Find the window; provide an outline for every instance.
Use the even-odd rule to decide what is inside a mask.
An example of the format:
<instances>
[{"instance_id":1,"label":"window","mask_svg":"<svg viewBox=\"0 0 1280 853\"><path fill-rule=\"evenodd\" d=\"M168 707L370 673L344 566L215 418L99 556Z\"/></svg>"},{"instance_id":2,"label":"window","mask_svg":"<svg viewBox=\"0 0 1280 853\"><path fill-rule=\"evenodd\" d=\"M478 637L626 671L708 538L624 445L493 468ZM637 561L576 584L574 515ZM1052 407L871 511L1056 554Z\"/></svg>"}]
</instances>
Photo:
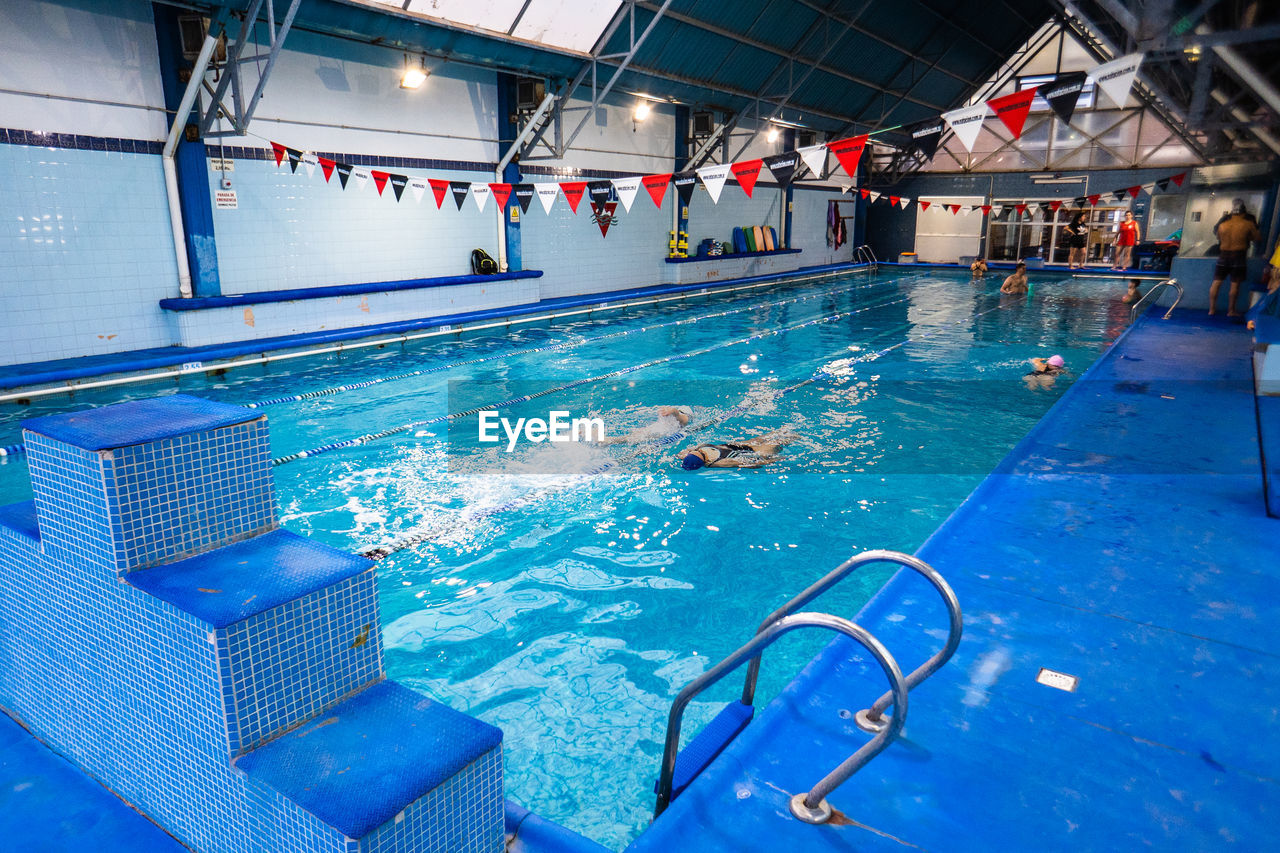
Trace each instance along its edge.
<instances>
[{"instance_id":1,"label":"window","mask_svg":"<svg viewBox=\"0 0 1280 853\"><path fill-rule=\"evenodd\" d=\"M1114 238L1127 206L1102 206L1079 209L1072 206L1069 200L1054 213L1041 208L1038 203L1049 199L995 199L993 205L1003 206L998 216L993 210L988 222L987 257L992 260L1009 261L1038 258L1047 263L1068 264L1069 246L1063 230L1078 212L1084 212L1089 228L1086 263L1095 264L1110 263ZM1020 203L1029 205L1020 216L1016 208Z\"/></svg>"}]
</instances>

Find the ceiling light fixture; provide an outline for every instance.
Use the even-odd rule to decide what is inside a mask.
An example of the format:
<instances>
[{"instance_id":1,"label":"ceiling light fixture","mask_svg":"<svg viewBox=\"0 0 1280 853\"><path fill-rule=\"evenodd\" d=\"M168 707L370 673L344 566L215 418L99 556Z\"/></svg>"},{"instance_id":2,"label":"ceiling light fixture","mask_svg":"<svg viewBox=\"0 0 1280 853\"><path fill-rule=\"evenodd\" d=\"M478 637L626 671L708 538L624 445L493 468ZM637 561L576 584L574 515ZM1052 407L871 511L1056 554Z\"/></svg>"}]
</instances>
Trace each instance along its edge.
<instances>
[{"instance_id":1,"label":"ceiling light fixture","mask_svg":"<svg viewBox=\"0 0 1280 853\"><path fill-rule=\"evenodd\" d=\"M425 56L420 57L417 65L411 65L409 57L406 53L404 68L400 82L400 87L404 89L418 89L429 75L425 65Z\"/></svg>"},{"instance_id":2,"label":"ceiling light fixture","mask_svg":"<svg viewBox=\"0 0 1280 853\"><path fill-rule=\"evenodd\" d=\"M769 128L766 137L768 142L772 143L777 141L781 132L778 127L774 126Z\"/></svg>"},{"instance_id":3,"label":"ceiling light fixture","mask_svg":"<svg viewBox=\"0 0 1280 853\"><path fill-rule=\"evenodd\" d=\"M641 101L635 106L633 116L636 121L644 121L649 115L651 111L651 107L647 101Z\"/></svg>"}]
</instances>

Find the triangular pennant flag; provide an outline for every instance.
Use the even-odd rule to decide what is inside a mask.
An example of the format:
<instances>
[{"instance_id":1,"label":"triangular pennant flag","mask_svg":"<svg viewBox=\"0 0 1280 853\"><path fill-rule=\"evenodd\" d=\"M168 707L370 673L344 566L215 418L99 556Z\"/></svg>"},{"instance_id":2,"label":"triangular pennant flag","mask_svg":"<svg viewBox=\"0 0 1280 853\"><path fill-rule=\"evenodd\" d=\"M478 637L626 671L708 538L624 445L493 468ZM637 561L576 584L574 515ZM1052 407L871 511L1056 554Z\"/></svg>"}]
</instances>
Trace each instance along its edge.
<instances>
[{"instance_id":1,"label":"triangular pennant flag","mask_svg":"<svg viewBox=\"0 0 1280 853\"><path fill-rule=\"evenodd\" d=\"M561 190L570 206L572 212L576 214L578 206L587 188L587 182L564 182L560 184Z\"/></svg>"},{"instance_id":2,"label":"triangular pennant flag","mask_svg":"<svg viewBox=\"0 0 1280 853\"><path fill-rule=\"evenodd\" d=\"M996 204L990 206L993 214L998 217L1003 213L1004 207L1003 205Z\"/></svg>"},{"instance_id":3,"label":"triangular pennant flag","mask_svg":"<svg viewBox=\"0 0 1280 853\"><path fill-rule=\"evenodd\" d=\"M341 187L345 190L349 179L352 173L353 167L346 164L339 163L335 166L339 176Z\"/></svg>"},{"instance_id":4,"label":"triangular pennant flag","mask_svg":"<svg viewBox=\"0 0 1280 853\"><path fill-rule=\"evenodd\" d=\"M440 179L427 179L432 190L438 209L441 209L444 198L451 188L450 182Z\"/></svg>"},{"instance_id":5,"label":"triangular pennant flag","mask_svg":"<svg viewBox=\"0 0 1280 853\"><path fill-rule=\"evenodd\" d=\"M1087 197L1089 203L1091 207L1096 207L1101 197L1101 194L1092 194Z\"/></svg>"},{"instance_id":6,"label":"triangular pennant flag","mask_svg":"<svg viewBox=\"0 0 1280 853\"><path fill-rule=\"evenodd\" d=\"M870 194L870 190L863 188L859 190L861 196L863 200L867 200Z\"/></svg>"},{"instance_id":7,"label":"triangular pennant flag","mask_svg":"<svg viewBox=\"0 0 1280 853\"><path fill-rule=\"evenodd\" d=\"M795 151L771 155L763 158L763 162L769 169L775 180L784 188L792 182L799 165L799 157Z\"/></svg>"},{"instance_id":8,"label":"triangular pennant flag","mask_svg":"<svg viewBox=\"0 0 1280 853\"><path fill-rule=\"evenodd\" d=\"M942 118L938 117L916 123L905 128L910 140L908 150L918 152L927 160L932 159L938 148L945 125Z\"/></svg>"},{"instance_id":9,"label":"triangular pennant flag","mask_svg":"<svg viewBox=\"0 0 1280 853\"><path fill-rule=\"evenodd\" d=\"M372 170L370 174L374 182L379 196L381 196L390 177L389 173L387 173L377 170Z\"/></svg>"},{"instance_id":10,"label":"triangular pennant flag","mask_svg":"<svg viewBox=\"0 0 1280 853\"><path fill-rule=\"evenodd\" d=\"M317 156L313 153L308 152L303 154L301 158L301 163L307 170L308 177L314 177L315 168L319 165Z\"/></svg>"},{"instance_id":11,"label":"triangular pennant flag","mask_svg":"<svg viewBox=\"0 0 1280 853\"><path fill-rule=\"evenodd\" d=\"M640 187L640 177L628 177L612 180L613 187L625 210L629 212L634 199L638 192Z\"/></svg>"},{"instance_id":12,"label":"triangular pennant flag","mask_svg":"<svg viewBox=\"0 0 1280 853\"><path fill-rule=\"evenodd\" d=\"M899 204L904 211L911 203L911 199L905 197L900 199Z\"/></svg>"},{"instance_id":13,"label":"triangular pennant flag","mask_svg":"<svg viewBox=\"0 0 1280 853\"><path fill-rule=\"evenodd\" d=\"M317 160L326 181L329 182L335 169L336 163L334 160L322 157L318 157Z\"/></svg>"},{"instance_id":14,"label":"triangular pennant flag","mask_svg":"<svg viewBox=\"0 0 1280 853\"><path fill-rule=\"evenodd\" d=\"M717 203L730 169L730 165L720 165L700 168L696 171L699 178L707 189L712 198L713 203Z\"/></svg>"},{"instance_id":15,"label":"triangular pennant flag","mask_svg":"<svg viewBox=\"0 0 1280 853\"><path fill-rule=\"evenodd\" d=\"M1055 214L1061 207L1063 203L1061 200L1054 200L1049 203L1050 211Z\"/></svg>"},{"instance_id":16,"label":"triangular pennant flag","mask_svg":"<svg viewBox=\"0 0 1280 853\"><path fill-rule=\"evenodd\" d=\"M512 191L512 185L509 183L489 183L488 186L500 211L505 210Z\"/></svg>"},{"instance_id":17,"label":"triangular pennant flag","mask_svg":"<svg viewBox=\"0 0 1280 853\"><path fill-rule=\"evenodd\" d=\"M612 182L607 180L590 181L587 185L587 191L593 205L603 205L610 199L612 192Z\"/></svg>"},{"instance_id":18,"label":"triangular pennant flag","mask_svg":"<svg viewBox=\"0 0 1280 853\"><path fill-rule=\"evenodd\" d=\"M961 205L957 204L951 204L947 207L953 215L958 215L961 209Z\"/></svg>"},{"instance_id":19,"label":"triangular pennant flag","mask_svg":"<svg viewBox=\"0 0 1280 853\"><path fill-rule=\"evenodd\" d=\"M854 187L850 184L840 184L840 191L842 195L846 193L852 193Z\"/></svg>"},{"instance_id":20,"label":"triangular pennant flag","mask_svg":"<svg viewBox=\"0 0 1280 853\"><path fill-rule=\"evenodd\" d=\"M869 192L870 201L873 203L877 201L882 197L881 193L874 191Z\"/></svg>"},{"instance_id":21,"label":"triangular pennant flag","mask_svg":"<svg viewBox=\"0 0 1280 853\"><path fill-rule=\"evenodd\" d=\"M827 147L822 144L797 148L797 153L816 179L824 177L827 155Z\"/></svg>"},{"instance_id":22,"label":"triangular pennant flag","mask_svg":"<svg viewBox=\"0 0 1280 853\"><path fill-rule=\"evenodd\" d=\"M455 181L449 183L450 189L452 194L458 211L461 211L470 190L471 184L467 182Z\"/></svg>"},{"instance_id":23,"label":"triangular pennant flag","mask_svg":"<svg viewBox=\"0 0 1280 853\"><path fill-rule=\"evenodd\" d=\"M397 203L401 200L404 190L408 184L408 176L394 173L390 175L390 181Z\"/></svg>"},{"instance_id":24,"label":"triangular pennant flag","mask_svg":"<svg viewBox=\"0 0 1280 853\"><path fill-rule=\"evenodd\" d=\"M483 212L490 197L492 192L488 184L483 182L474 182L469 185L470 193L479 211Z\"/></svg>"},{"instance_id":25,"label":"triangular pennant flag","mask_svg":"<svg viewBox=\"0 0 1280 853\"><path fill-rule=\"evenodd\" d=\"M759 176L763 163L763 159L755 159L731 164L731 170L740 185L748 197L752 197L753 190Z\"/></svg>"},{"instance_id":26,"label":"triangular pennant flag","mask_svg":"<svg viewBox=\"0 0 1280 853\"><path fill-rule=\"evenodd\" d=\"M1010 132L1015 140L1020 138L1030 107L1039 87L1032 87L1000 97L988 100L987 104Z\"/></svg>"},{"instance_id":27,"label":"triangular pennant flag","mask_svg":"<svg viewBox=\"0 0 1280 853\"><path fill-rule=\"evenodd\" d=\"M671 173L644 176L641 182L644 187L657 207L661 208L667 188L672 178Z\"/></svg>"},{"instance_id":28,"label":"triangular pennant flag","mask_svg":"<svg viewBox=\"0 0 1280 853\"><path fill-rule=\"evenodd\" d=\"M990 214L992 210L992 206L985 204L980 206L984 216Z\"/></svg>"},{"instance_id":29,"label":"triangular pennant flag","mask_svg":"<svg viewBox=\"0 0 1280 853\"><path fill-rule=\"evenodd\" d=\"M355 189L362 190L368 186L371 176L370 171L359 167L353 167L351 172L352 176L355 180Z\"/></svg>"},{"instance_id":30,"label":"triangular pennant flag","mask_svg":"<svg viewBox=\"0 0 1280 853\"><path fill-rule=\"evenodd\" d=\"M1084 206L1086 202L1086 198L1083 196L1074 199L1072 203L1073 207L1080 208Z\"/></svg>"},{"instance_id":31,"label":"triangular pennant flag","mask_svg":"<svg viewBox=\"0 0 1280 853\"><path fill-rule=\"evenodd\" d=\"M827 143L827 147L837 158L842 167L849 176L856 179L856 172L859 160L868 140L868 135L863 135L847 138Z\"/></svg>"},{"instance_id":32,"label":"triangular pennant flag","mask_svg":"<svg viewBox=\"0 0 1280 853\"><path fill-rule=\"evenodd\" d=\"M1114 200L1118 202L1118 201L1122 200L1126 192L1126 189L1119 189L1111 192L1112 197L1113 196Z\"/></svg>"},{"instance_id":33,"label":"triangular pennant flag","mask_svg":"<svg viewBox=\"0 0 1280 853\"><path fill-rule=\"evenodd\" d=\"M1171 180L1171 178L1167 177L1156 181L1155 184L1162 192L1167 190L1168 187Z\"/></svg>"},{"instance_id":34,"label":"triangular pennant flag","mask_svg":"<svg viewBox=\"0 0 1280 853\"><path fill-rule=\"evenodd\" d=\"M1093 69L1088 75L1118 108L1125 108L1129 93L1143 58L1143 53L1132 53L1100 65Z\"/></svg>"},{"instance_id":35,"label":"triangular pennant flag","mask_svg":"<svg viewBox=\"0 0 1280 853\"><path fill-rule=\"evenodd\" d=\"M927 211L931 204L931 202L922 200L918 202L923 212L924 211Z\"/></svg>"},{"instance_id":36,"label":"triangular pennant flag","mask_svg":"<svg viewBox=\"0 0 1280 853\"><path fill-rule=\"evenodd\" d=\"M520 183L513 186L513 193L520 207L522 213L527 213L535 194L534 185L530 183Z\"/></svg>"},{"instance_id":37,"label":"triangular pennant flag","mask_svg":"<svg viewBox=\"0 0 1280 853\"><path fill-rule=\"evenodd\" d=\"M1142 186L1132 186L1127 189L1127 191L1131 198L1136 198L1142 190Z\"/></svg>"},{"instance_id":38,"label":"triangular pennant flag","mask_svg":"<svg viewBox=\"0 0 1280 853\"><path fill-rule=\"evenodd\" d=\"M549 215L554 204L556 198L561 191L560 185L553 183L541 183L535 185L535 192L544 209L544 212Z\"/></svg>"},{"instance_id":39,"label":"triangular pennant flag","mask_svg":"<svg viewBox=\"0 0 1280 853\"><path fill-rule=\"evenodd\" d=\"M284 157L287 151L286 147L276 142L269 142L273 150L277 167L281 166Z\"/></svg>"},{"instance_id":40,"label":"triangular pennant flag","mask_svg":"<svg viewBox=\"0 0 1280 853\"><path fill-rule=\"evenodd\" d=\"M1155 182L1142 185L1140 189L1148 193L1148 195L1154 195L1156 187Z\"/></svg>"},{"instance_id":41,"label":"triangular pennant flag","mask_svg":"<svg viewBox=\"0 0 1280 853\"><path fill-rule=\"evenodd\" d=\"M303 152L290 148L286 148L286 152L289 160L291 171L295 173L300 162Z\"/></svg>"},{"instance_id":42,"label":"triangular pennant flag","mask_svg":"<svg viewBox=\"0 0 1280 853\"><path fill-rule=\"evenodd\" d=\"M1181 187L1186 177L1186 171L1173 176L1171 176L1171 180L1179 187Z\"/></svg>"},{"instance_id":43,"label":"triangular pennant flag","mask_svg":"<svg viewBox=\"0 0 1280 853\"><path fill-rule=\"evenodd\" d=\"M592 221L596 223L600 229L602 237L606 237L609 229L616 221L615 213L617 202L611 201L599 203L593 199L590 203L593 212Z\"/></svg>"},{"instance_id":44,"label":"triangular pennant flag","mask_svg":"<svg viewBox=\"0 0 1280 853\"><path fill-rule=\"evenodd\" d=\"M900 197L891 195L889 197L891 204L895 206L899 204L900 200Z\"/></svg>"},{"instance_id":45,"label":"triangular pennant flag","mask_svg":"<svg viewBox=\"0 0 1280 853\"><path fill-rule=\"evenodd\" d=\"M942 116L951 128L953 132L968 152L972 152L973 146L981 130L988 108L986 103L980 104L946 112Z\"/></svg>"},{"instance_id":46,"label":"triangular pennant flag","mask_svg":"<svg viewBox=\"0 0 1280 853\"><path fill-rule=\"evenodd\" d=\"M672 183L676 190L680 203L682 207L687 207L690 203L692 195L697 183L697 174L692 170L673 174L672 179Z\"/></svg>"},{"instance_id":47,"label":"triangular pennant flag","mask_svg":"<svg viewBox=\"0 0 1280 853\"><path fill-rule=\"evenodd\" d=\"M1064 123L1069 124L1087 81L1088 74L1082 70L1060 74L1040 87L1040 94L1047 102L1057 117Z\"/></svg>"},{"instance_id":48,"label":"triangular pennant flag","mask_svg":"<svg viewBox=\"0 0 1280 853\"><path fill-rule=\"evenodd\" d=\"M1019 217L1025 214L1028 206L1026 203L1021 203L1014 205L1017 213Z\"/></svg>"},{"instance_id":49,"label":"triangular pennant flag","mask_svg":"<svg viewBox=\"0 0 1280 853\"><path fill-rule=\"evenodd\" d=\"M427 179L416 177L411 177L408 182L408 187L413 194L416 202L420 203L429 185Z\"/></svg>"}]
</instances>

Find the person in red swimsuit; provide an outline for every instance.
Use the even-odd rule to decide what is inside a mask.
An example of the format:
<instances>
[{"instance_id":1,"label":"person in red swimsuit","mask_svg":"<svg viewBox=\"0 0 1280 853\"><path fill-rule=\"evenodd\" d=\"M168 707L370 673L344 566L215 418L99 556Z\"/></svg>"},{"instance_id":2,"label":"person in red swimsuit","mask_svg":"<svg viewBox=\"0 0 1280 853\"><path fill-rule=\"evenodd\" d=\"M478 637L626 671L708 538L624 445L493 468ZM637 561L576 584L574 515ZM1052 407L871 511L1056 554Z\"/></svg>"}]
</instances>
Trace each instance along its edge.
<instances>
[{"instance_id":1,"label":"person in red swimsuit","mask_svg":"<svg viewBox=\"0 0 1280 853\"><path fill-rule=\"evenodd\" d=\"M1140 231L1131 211L1125 210L1124 219L1120 224L1114 244L1115 248L1115 265L1112 269L1127 270L1132 266L1132 253L1140 238Z\"/></svg>"}]
</instances>

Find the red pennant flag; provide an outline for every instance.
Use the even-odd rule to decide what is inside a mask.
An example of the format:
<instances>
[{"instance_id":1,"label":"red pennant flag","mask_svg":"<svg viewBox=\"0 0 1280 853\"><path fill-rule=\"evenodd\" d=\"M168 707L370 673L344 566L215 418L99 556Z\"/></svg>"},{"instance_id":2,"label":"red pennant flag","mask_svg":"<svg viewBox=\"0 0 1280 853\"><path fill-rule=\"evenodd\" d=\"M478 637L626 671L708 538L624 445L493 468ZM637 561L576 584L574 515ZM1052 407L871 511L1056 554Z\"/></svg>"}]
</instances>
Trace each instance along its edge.
<instances>
[{"instance_id":1,"label":"red pennant flag","mask_svg":"<svg viewBox=\"0 0 1280 853\"><path fill-rule=\"evenodd\" d=\"M430 185L437 204L437 208L440 209L444 200L450 192L451 188L449 181L437 179L427 179Z\"/></svg>"},{"instance_id":2,"label":"red pennant flag","mask_svg":"<svg viewBox=\"0 0 1280 853\"><path fill-rule=\"evenodd\" d=\"M860 190L861 197L865 200L868 199L870 190L864 188Z\"/></svg>"},{"instance_id":3,"label":"red pennant flag","mask_svg":"<svg viewBox=\"0 0 1280 853\"><path fill-rule=\"evenodd\" d=\"M991 205L984 204L981 207L984 216L988 215L992 209Z\"/></svg>"},{"instance_id":4,"label":"red pennant flag","mask_svg":"<svg viewBox=\"0 0 1280 853\"><path fill-rule=\"evenodd\" d=\"M842 167L851 178L856 178L856 171L859 160L868 140L868 135L864 135L848 138L827 143L828 149L836 156Z\"/></svg>"},{"instance_id":5,"label":"red pennant flag","mask_svg":"<svg viewBox=\"0 0 1280 853\"><path fill-rule=\"evenodd\" d=\"M961 206L958 204L947 205L953 215L957 215L961 210Z\"/></svg>"},{"instance_id":6,"label":"red pennant flag","mask_svg":"<svg viewBox=\"0 0 1280 853\"><path fill-rule=\"evenodd\" d=\"M1170 178L1178 187L1181 187L1186 177L1186 172L1175 175ZM279 162L278 159L278 154L277 157L277 162Z\"/></svg>"},{"instance_id":7,"label":"red pennant flag","mask_svg":"<svg viewBox=\"0 0 1280 853\"><path fill-rule=\"evenodd\" d=\"M1087 197L1090 205L1092 206L1096 206L1101 198L1101 194L1092 194Z\"/></svg>"},{"instance_id":8,"label":"red pennant flag","mask_svg":"<svg viewBox=\"0 0 1280 853\"><path fill-rule=\"evenodd\" d=\"M1028 114L1037 91L1038 87L1033 87L1012 93L1012 94L989 100L987 104L1012 134L1014 139L1018 139L1021 135Z\"/></svg>"},{"instance_id":9,"label":"red pennant flag","mask_svg":"<svg viewBox=\"0 0 1280 853\"><path fill-rule=\"evenodd\" d=\"M891 195L889 197L892 205L897 206L900 202L900 197Z\"/></svg>"},{"instance_id":10,"label":"red pennant flag","mask_svg":"<svg viewBox=\"0 0 1280 853\"><path fill-rule=\"evenodd\" d=\"M273 150L277 167L281 166L282 162L287 150L285 146L275 142L271 142L270 144Z\"/></svg>"},{"instance_id":11,"label":"red pennant flag","mask_svg":"<svg viewBox=\"0 0 1280 853\"><path fill-rule=\"evenodd\" d=\"M511 183L490 183L489 186L499 210L505 210L513 188Z\"/></svg>"},{"instance_id":12,"label":"red pennant flag","mask_svg":"<svg viewBox=\"0 0 1280 853\"><path fill-rule=\"evenodd\" d=\"M764 162L761 158L732 164L731 170L746 194L750 198Z\"/></svg>"},{"instance_id":13,"label":"red pennant flag","mask_svg":"<svg viewBox=\"0 0 1280 853\"><path fill-rule=\"evenodd\" d=\"M379 196L381 196L390 177L391 174L372 169L370 173L375 183Z\"/></svg>"},{"instance_id":14,"label":"red pennant flag","mask_svg":"<svg viewBox=\"0 0 1280 853\"><path fill-rule=\"evenodd\" d=\"M1127 191L1132 198L1136 198L1141 190L1141 186L1130 186Z\"/></svg>"},{"instance_id":15,"label":"red pennant flag","mask_svg":"<svg viewBox=\"0 0 1280 853\"><path fill-rule=\"evenodd\" d=\"M576 214L577 208L586 190L587 186L587 182L565 182L560 184L561 189L571 208L572 212ZM607 224L603 229L607 231Z\"/></svg>"},{"instance_id":16,"label":"red pennant flag","mask_svg":"<svg viewBox=\"0 0 1280 853\"><path fill-rule=\"evenodd\" d=\"M666 173L646 176L642 178L642 184L650 195L656 206L661 208L667 189L672 178L672 173Z\"/></svg>"},{"instance_id":17,"label":"red pennant flag","mask_svg":"<svg viewBox=\"0 0 1280 853\"><path fill-rule=\"evenodd\" d=\"M927 211L932 202L921 200L919 203L922 211Z\"/></svg>"},{"instance_id":18,"label":"red pennant flag","mask_svg":"<svg viewBox=\"0 0 1280 853\"><path fill-rule=\"evenodd\" d=\"M1027 203L1021 203L1014 206L1019 216L1021 216L1026 213L1027 207Z\"/></svg>"},{"instance_id":19,"label":"red pennant flag","mask_svg":"<svg viewBox=\"0 0 1280 853\"><path fill-rule=\"evenodd\" d=\"M1051 211L1056 214L1056 213L1061 207L1063 203L1061 200L1052 200L1049 204Z\"/></svg>"},{"instance_id":20,"label":"red pennant flag","mask_svg":"<svg viewBox=\"0 0 1280 853\"><path fill-rule=\"evenodd\" d=\"M590 203L593 213L592 220L597 224L601 231L603 237L607 237L607 233L610 227L615 221L614 213L618 203L611 201L600 204L592 200Z\"/></svg>"},{"instance_id":21,"label":"red pennant flag","mask_svg":"<svg viewBox=\"0 0 1280 853\"><path fill-rule=\"evenodd\" d=\"M326 182L329 182L336 166L336 161L323 157L318 156L317 159L319 164L322 169Z\"/></svg>"}]
</instances>

